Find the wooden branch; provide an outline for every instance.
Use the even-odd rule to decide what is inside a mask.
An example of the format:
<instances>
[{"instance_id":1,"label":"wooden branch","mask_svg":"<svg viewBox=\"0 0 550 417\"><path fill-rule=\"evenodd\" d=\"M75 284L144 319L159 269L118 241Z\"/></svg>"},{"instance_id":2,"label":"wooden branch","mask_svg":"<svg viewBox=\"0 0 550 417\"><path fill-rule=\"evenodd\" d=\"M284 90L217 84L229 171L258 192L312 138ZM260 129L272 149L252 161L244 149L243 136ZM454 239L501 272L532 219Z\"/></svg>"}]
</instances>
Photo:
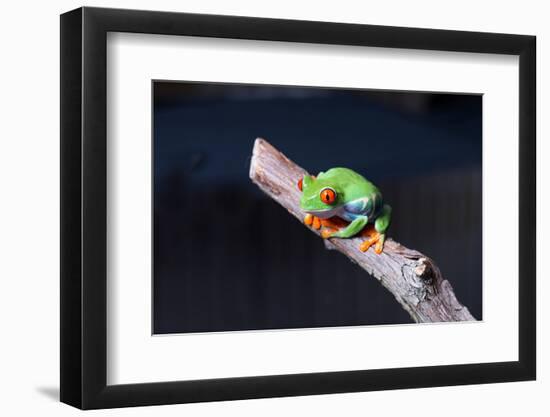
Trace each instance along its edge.
<instances>
[{"instance_id":1,"label":"wooden branch","mask_svg":"<svg viewBox=\"0 0 550 417\"><path fill-rule=\"evenodd\" d=\"M443 278L439 269L431 259L419 252L405 247L390 239L386 239L383 253L377 256L372 249L362 253L359 249L362 238L324 240L327 248L338 250L374 277L389 291L416 322L433 322L472 321L476 320L465 307L458 301L449 282ZM290 160L265 140L258 137L254 145L250 168L250 178L268 195L285 208L295 217L302 222L305 214L299 207L300 192L297 187L298 179L309 173ZM309 228L313 232L319 235L319 231Z\"/></svg>"}]
</instances>

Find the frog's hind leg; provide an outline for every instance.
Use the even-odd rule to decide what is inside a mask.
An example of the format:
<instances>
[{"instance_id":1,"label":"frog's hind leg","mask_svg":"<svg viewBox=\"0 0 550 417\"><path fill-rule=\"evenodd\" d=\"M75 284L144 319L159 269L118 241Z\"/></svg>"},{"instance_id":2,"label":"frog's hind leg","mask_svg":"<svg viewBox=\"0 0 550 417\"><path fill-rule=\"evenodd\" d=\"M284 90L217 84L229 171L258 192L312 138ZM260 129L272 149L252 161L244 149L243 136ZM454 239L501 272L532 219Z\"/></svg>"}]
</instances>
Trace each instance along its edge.
<instances>
[{"instance_id":1,"label":"frog's hind leg","mask_svg":"<svg viewBox=\"0 0 550 417\"><path fill-rule=\"evenodd\" d=\"M380 254L383 250L385 238L385 233L389 226L391 219L391 207L388 205L384 205L380 214L375 221L374 226L372 227L365 228L363 235L368 238L360 245L360 250L364 252L368 250L372 245L376 244L375 249L375 253Z\"/></svg>"},{"instance_id":2,"label":"frog's hind leg","mask_svg":"<svg viewBox=\"0 0 550 417\"><path fill-rule=\"evenodd\" d=\"M390 205L385 204L382 209L381 213L377 218L375 222L375 229L380 235L375 247L375 252L378 254L382 253L384 246L385 238L385 234L391 222L391 215L392 209Z\"/></svg>"}]
</instances>

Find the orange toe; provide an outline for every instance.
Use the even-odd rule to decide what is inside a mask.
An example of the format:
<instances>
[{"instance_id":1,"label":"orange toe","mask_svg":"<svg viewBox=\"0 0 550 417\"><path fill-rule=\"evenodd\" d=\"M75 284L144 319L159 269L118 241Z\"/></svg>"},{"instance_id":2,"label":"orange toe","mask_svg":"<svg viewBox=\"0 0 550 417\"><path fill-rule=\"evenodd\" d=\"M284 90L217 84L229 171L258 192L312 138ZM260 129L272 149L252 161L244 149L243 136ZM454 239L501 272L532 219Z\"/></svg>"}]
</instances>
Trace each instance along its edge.
<instances>
[{"instance_id":1,"label":"orange toe","mask_svg":"<svg viewBox=\"0 0 550 417\"><path fill-rule=\"evenodd\" d=\"M321 227L321 222L319 218L314 216L313 219L313 228L317 230L319 230Z\"/></svg>"},{"instance_id":2,"label":"orange toe","mask_svg":"<svg viewBox=\"0 0 550 417\"><path fill-rule=\"evenodd\" d=\"M369 228L363 232L363 236L367 237L367 239L361 243L360 247L359 247L362 252L366 252L372 245L376 244L375 248L375 252L378 254L382 253L384 240L382 235L373 228Z\"/></svg>"},{"instance_id":3,"label":"orange toe","mask_svg":"<svg viewBox=\"0 0 550 417\"><path fill-rule=\"evenodd\" d=\"M359 247L362 252L366 252L372 245L375 242L373 242L369 239L370 240L366 240L361 243L360 247Z\"/></svg>"}]
</instances>

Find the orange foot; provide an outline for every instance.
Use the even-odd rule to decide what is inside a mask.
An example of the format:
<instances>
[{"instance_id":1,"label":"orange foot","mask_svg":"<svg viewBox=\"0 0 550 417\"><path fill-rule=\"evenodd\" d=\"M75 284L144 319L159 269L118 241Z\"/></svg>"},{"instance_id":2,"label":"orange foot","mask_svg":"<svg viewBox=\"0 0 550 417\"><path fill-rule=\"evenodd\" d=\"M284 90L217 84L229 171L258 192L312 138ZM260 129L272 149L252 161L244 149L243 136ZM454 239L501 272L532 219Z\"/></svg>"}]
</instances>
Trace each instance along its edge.
<instances>
[{"instance_id":1,"label":"orange foot","mask_svg":"<svg viewBox=\"0 0 550 417\"><path fill-rule=\"evenodd\" d=\"M315 230L319 230L321 227L321 219L318 217L314 216L310 214L306 214L304 218L304 223L309 226L313 227Z\"/></svg>"},{"instance_id":2,"label":"orange foot","mask_svg":"<svg viewBox=\"0 0 550 417\"><path fill-rule=\"evenodd\" d=\"M318 217L314 216L310 214L306 214L304 218L304 224L310 226L316 230L320 230L322 227L321 234L322 238L329 238L332 234L336 232L341 228L346 226L346 222L336 217L331 218L327 219L322 219Z\"/></svg>"},{"instance_id":3,"label":"orange foot","mask_svg":"<svg viewBox=\"0 0 550 417\"><path fill-rule=\"evenodd\" d=\"M383 250L384 245L385 235L380 233L376 231L373 225L368 225L362 232L362 236L367 237L367 240L363 241L359 248L362 252L366 252L372 245L376 244L374 249L376 254L381 254Z\"/></svg>"}]
</instances>

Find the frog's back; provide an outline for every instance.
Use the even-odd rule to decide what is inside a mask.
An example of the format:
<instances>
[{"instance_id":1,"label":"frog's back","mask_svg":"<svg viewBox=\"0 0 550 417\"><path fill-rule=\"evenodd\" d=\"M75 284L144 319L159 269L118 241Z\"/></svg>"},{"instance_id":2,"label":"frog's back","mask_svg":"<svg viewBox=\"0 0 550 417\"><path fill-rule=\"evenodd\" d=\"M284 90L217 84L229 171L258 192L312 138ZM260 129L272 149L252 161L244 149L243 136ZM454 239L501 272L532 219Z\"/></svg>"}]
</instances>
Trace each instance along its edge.
<instances>
[{"instance_id":1,"label":"frog's back","mask_svg":"<svg viewBox=\"0 0 550 417\"><path fill-rule=\"evenodd\" d=\"M348 168L339 167L333 168L319 174L317 178L339 184L339 185L346 193L347 199L364 197L374 193L380 193L377 187L360 174Z\"/></svg>"},{"instance_id":2,"label":"frog's back","mask_svg":"<svg viewBox=\"0 0 550 417\"><path fill-rule=\"evenodd\" d=\"M337 168L332 168L324 172L319 173L318 178L321 179L331 180L336 179L339 181L356 182L367 181L363 176L352 170L348 168L336 167Z\"/></svg>"}]
</instances>

